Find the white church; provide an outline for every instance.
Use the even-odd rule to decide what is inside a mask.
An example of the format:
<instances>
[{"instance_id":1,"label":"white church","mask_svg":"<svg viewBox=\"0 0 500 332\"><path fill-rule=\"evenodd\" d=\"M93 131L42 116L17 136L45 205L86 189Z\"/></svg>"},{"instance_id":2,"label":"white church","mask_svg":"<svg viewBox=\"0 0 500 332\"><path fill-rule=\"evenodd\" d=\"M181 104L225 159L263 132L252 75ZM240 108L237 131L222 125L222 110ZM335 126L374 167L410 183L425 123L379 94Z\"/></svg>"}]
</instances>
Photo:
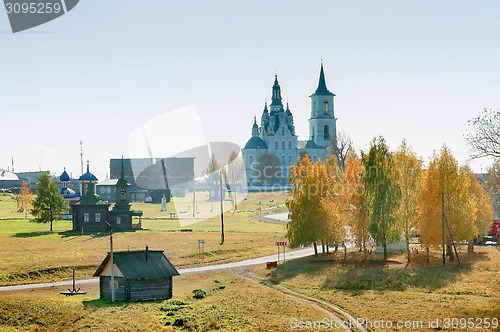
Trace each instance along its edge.
<instances>
[{"instance_id":1,"label":"white church","mask_svg":"<svg viewBox=\"0 0 500 332\"><path fill-rule=\"evenodd\" d=\"M319 159L324 160L332 154L337 143L336 130L336 120L334 112L334 94L327 89L323 65L321 64L319 83L316 90L311 96L311 108L309 122L309 140L298 140L295 130L293 116L287 103L286 110L283 105L280 86L276 74L272 92L272 100L270 105L265 105L261 118L259 126L255 117L252 129L252 136L248 141L242 151L245 168L246 179L249 190L265 187L287 187L291 164L295 163L298 157L307 154L313 162Z\"/></svg>"}]
</instances>

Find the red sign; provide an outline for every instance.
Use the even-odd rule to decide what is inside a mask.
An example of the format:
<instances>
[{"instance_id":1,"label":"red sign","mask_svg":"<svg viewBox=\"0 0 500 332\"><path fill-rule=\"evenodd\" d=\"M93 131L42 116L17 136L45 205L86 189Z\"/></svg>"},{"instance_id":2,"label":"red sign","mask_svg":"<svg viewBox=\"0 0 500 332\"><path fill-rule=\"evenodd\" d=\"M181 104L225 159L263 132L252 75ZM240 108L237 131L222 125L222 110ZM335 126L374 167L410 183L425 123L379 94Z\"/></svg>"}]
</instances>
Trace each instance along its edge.
<instances>
[{"instance_id":1,"label":"red sign","mask_svg":"<svg viewBox=\"0 0 500 332\"><path fill-rule=\"evenodd\" d=\"M495 236L500 236L500 221L494 221L492 226L492 230L493 234L497 235Z\"/></svg>"},{"instance_id":2,"label":"red sign","mask_svg":"<svg viewBox=\"0 0 500 332\"><path fill-rule=\"evenodd\" d=\"M276 242L276 246L283 246L283 247L287 246L287 242Z\"/></svg>"}]
</instances>

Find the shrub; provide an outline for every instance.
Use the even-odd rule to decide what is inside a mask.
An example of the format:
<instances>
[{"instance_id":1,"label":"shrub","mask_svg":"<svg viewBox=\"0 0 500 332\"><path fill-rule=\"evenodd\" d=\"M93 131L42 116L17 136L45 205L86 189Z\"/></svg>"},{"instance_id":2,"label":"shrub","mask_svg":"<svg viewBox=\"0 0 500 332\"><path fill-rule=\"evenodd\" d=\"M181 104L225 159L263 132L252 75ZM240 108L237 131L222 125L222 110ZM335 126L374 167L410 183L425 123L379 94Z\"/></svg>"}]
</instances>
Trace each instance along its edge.
<instances>
[{"instance_id":1,"label":"shrub","mask_svg":"<svg viewBox=\"0 0 500 332\"><path fill-rule=\"evenodd\" d=\"M198 299L202 299L206 297L206 292L204 290L200 289L196 289L194 290L193 291L193 298Z\"/></svg>"},{"instance_id":2,"label":"shrub","mask_svg":"<svg viewBox=\"0 0 500 332\"><path fill-rule=\"evenodd\" d=\"M189 302L177 299L173 299L164 302L160 309L162 311L167 312L167 316L172 316L174 312L184 308L192 308L191 304Z\"/></svg>"}]
</instances>

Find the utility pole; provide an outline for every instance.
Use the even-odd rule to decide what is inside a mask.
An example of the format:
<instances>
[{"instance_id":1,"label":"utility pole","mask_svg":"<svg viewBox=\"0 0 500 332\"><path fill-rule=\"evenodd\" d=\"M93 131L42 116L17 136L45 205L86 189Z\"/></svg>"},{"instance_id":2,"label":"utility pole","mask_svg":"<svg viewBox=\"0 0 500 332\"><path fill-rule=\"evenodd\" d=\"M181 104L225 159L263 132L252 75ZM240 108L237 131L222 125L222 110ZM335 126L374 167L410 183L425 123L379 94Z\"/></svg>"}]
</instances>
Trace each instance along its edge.
<instances>
[{"instance_id":1,"label":"utility pole","mask_svg":"<svg viewBox=\"0 0 500 332\"><path fill-rule=\"evenodd\" d=\"M82 176L84 174L83 171L83 144L81 140L80 143L80 149L81 165L81 172Z\"/></svg>"},{"instance_id":2,"label":"utility pole","mask_svg":"<svg viewBox=\"0 0 500 332\"><path fill-rule=\"evenodd\" d=\"M196 205L195 196L195 184L193 184L193 218L195 218Z\"/></svg>"},{"instance_id":3,"label":"utility pole","mask_svg":"<svg viewBox=\"0 0 500 332\"><path fill-rule=\"evenodd\" d=\"M220 244L222 245L224 242L224 228L223 203L223 195L222 176L222 168L221 168L219 173L220 177L220 205L221 223L221 240Z\"/></svg>"},{"instance_id":4,"label":"utility pole","mask_svg":"<svg viewBox=\"0 0 500 332\"><path fill-rule=\"evenodd\" d=\"M112 229L110 224L106 221L105 222L110 228L110 234L109 232L110 240L110 269L111 279L110 283L111 293L112 302L115 302L115 286L114 273L114 269L113 264L114 266L113 248L113 244Z\"/></svg>"},{"instance_id":5,"label":"utility pole","mask_svg":"<svg viewBox=\"0 0 500 332\"><path fill-rule=\"evenodd\" d=\"M442 266L445 266L445 235L444 224L445 220L444 207L444 193L442 193Z\"/></svg>"}]
</instances>

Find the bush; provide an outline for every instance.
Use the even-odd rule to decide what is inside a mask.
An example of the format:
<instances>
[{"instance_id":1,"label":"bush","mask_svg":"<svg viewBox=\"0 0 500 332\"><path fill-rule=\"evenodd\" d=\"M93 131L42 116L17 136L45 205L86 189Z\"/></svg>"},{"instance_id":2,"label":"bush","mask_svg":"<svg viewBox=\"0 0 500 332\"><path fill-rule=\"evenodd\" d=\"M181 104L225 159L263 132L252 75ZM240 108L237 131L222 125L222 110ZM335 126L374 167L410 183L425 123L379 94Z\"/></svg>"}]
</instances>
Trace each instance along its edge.
<instances>
[{"instance_id":1,"label":"bush","mask_svg":"<svg viewBox=\"0 0 500 332\"><path fill-rule=\"evenodd\" d=\"M189 302L177 299L173 299L171 300L165 301L163 305L161 306L160 310L166 312L167 316L171 316L177 311L184 308L192 308L191 304Z\"/></svg>"},{"instance_id":2,"label":"bush","mask_svg":"<svg viewBox=\"0 0 500 332\"><path fill-rule=\"evenodd\" d=\"M206 297L206 292L204 290L200 289L196 289L194 290L193 291L193 298L198 299L202 299Z\"/></svg>"},{"instance_id":3,"label":"bush","mask_svg":"<svg viewBox=\"0 0 500 332\"><path fill-rule=\"evenodd\" d=\"M195 321L197 319L193 316L187 315L184 316L176 317L174 320L172 325L175 326L181 327L186 326L190 323Z\"/></svg>"}]
</instances>

